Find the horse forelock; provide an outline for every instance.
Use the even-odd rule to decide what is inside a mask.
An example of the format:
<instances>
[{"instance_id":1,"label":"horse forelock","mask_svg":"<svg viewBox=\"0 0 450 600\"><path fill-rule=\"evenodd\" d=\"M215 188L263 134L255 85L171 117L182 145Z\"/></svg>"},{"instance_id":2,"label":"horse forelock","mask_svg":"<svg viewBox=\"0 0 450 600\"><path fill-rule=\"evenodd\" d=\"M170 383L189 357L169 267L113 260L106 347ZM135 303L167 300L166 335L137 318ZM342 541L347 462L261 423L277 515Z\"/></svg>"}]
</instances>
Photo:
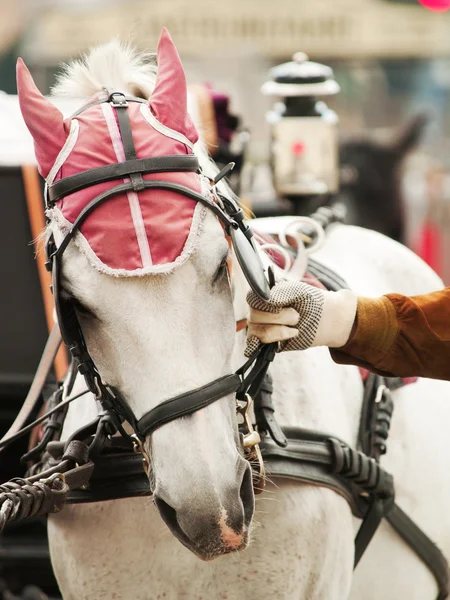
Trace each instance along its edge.
<instances>
[{"instance_id":1,"label":"horse forelock","mask_svg":"<svg viewBox=\"0 0 450 600\"><path fill-rule=\"evenodd\" d=\"M144 98L149 98L154 88L157 72L156 53L140 52L128 44L115 39L107 43L92 48L79 59L71 61L62 67L61 73L57 78L56 83L52 90L52 95L87 98L105 90L109 93L116 91Z\"/></svg>"}]
</instances>

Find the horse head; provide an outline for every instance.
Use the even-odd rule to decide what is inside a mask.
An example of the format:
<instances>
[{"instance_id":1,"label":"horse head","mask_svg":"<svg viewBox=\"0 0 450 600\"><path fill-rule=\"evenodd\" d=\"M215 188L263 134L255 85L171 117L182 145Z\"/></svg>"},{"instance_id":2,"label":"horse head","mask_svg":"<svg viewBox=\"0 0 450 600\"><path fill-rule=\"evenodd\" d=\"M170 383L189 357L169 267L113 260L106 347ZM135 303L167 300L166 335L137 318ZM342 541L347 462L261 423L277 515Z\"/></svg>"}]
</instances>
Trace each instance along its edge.
<instances>
[{"instance_id":1,"label":"horse head","mask_svg":"<svg viewBox=\"0 0 450 600\"><path fill-rule=\"evenodd\" d=\"M60 261L59 300L72 306L88 352L100 377L97 382L121 396L123 409L136 422L164 402L230 375L235 335L235 319L227 265L230 249L222 225L209 206L195 200L201 194L211 202L211 182L197 169L183 170L168 166L163 171L114 176L80 189L76 186L50 201L47 208L48 235L53 237L56 248L61 249L65 237L71 236ZM22 60L18 62L18 93L23 116L33 137L39 169L51 191L61 181L74 182L81 172L118 163L163 157L172 161L193 156L198 134L187 112L187 95L185 75L175 47L167 31L163 30L157 50L158 68L129 49L113 43L93 50L86 60L70 65L58 85L59 91L86 98L80 111L66 120L56 107L40 94ZM243 454L237 423L234 386L208 405L150 430L141 440L151 464L149 476L155 504L165 522L181 542L204 560L247 547L254 506L251 469ZM73 225L93 200L103 194L109 198L90 212L75 235ZM208 169L208 157L198 149L199 164ZM126 187L109 197L112 188L119 183ZM126 117L118 113L125 108Z\"/></svg>"},{"instance_id":2,"label":"horse head","mask_svg":"<svg viewBox=\"0 0 450 600\"><path fill-rule=\"evenodd\" d=\"M426 115L420 114L408 122L404 128L389 141L383 144L368 137L356 137L342 141L340 148L340 191L339 198L347 205L349 223L376 230L399 241L403 241L403 205L401 196L400 181L401 167L405 158L419 143L428 120Z\"/></svg>"}]
</instances>

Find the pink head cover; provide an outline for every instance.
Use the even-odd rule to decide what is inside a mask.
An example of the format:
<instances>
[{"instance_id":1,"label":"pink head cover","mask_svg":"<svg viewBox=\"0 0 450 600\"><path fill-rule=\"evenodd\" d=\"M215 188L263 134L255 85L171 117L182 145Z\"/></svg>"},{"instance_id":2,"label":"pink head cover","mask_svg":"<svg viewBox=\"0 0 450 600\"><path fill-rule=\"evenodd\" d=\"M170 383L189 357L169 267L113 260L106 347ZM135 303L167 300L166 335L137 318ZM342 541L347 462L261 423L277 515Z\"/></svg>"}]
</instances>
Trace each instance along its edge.
<instances>
[{"instance_id":1,"label":"pink head cover","mask_svg":"<svg viewBox=\"0 0 450 600\"><path fill-rule=\"evenodd\" d=\"M81 233L76 236L76 243L96 268L111 275L135 275L170 271L187 259L195 248L204 211L201 205L185 196L166 190L147 190L137 193L132 191L113 197L94 210L81 227ZM49 184L85 170L124 161L125 156L115 109L107 102L92 106L73 119L64 119L62 113L40 93L23 61L19 59L17 65L17 81L20 106L26 124L33 138L39 171ZM129 102L128 110L137 158L148 158L157 156L192 154L194 144L199 137L187 111L187 93L186 80L179 55L168 32L164 27L157 48L158 71L154 90L148 103ZM63 198L50 213L63 230L67 230L82 210L95 196L123 182L115 180L90 187ZM201 192L200 177L195 173L162 173L144 175L144 179L161 179L184 185L196 191Z\"/></svg>"}]
</instances>

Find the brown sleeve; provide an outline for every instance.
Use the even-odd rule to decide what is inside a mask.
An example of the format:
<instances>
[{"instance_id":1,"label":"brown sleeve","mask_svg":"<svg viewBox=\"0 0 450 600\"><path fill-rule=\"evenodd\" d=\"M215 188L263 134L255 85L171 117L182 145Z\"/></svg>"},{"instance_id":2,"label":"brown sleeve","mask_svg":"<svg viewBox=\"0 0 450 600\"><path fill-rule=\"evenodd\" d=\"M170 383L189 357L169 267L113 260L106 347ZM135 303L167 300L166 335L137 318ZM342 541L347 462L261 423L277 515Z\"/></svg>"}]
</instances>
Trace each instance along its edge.
<instances>
[{"instance_id":1,"label":"brown sleeve","mask_svg":"<svg viewBox=\"0 0 450 600\"><path fill-rule=\"evenodd\" d=\"M356 326L347 344L338 349L330 349L332 359L341 364L352 364L366 368L371 371L387 376L413 377L418 376L450 380L450 287L429 294L409 297L398 294L391 294L378 298L358 298Z\"/></svg>"}]
</instances>

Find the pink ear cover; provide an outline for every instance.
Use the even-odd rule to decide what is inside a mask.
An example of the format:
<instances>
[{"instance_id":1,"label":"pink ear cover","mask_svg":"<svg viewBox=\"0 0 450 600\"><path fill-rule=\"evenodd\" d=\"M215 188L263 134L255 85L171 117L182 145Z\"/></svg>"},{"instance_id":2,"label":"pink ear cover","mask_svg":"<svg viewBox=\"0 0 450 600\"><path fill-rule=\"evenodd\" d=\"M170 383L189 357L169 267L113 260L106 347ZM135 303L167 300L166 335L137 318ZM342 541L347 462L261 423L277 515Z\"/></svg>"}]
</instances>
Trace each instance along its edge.
<instances>
[{"instance_id":1,"label":"pink ear cover","mask_svg":"<svg viewBox=\"0 0 450 600\"><path fill-rule=\"evenodd\" d=\"M164 125L183 134L193 143L197 142L198 134L187 111L187 89L186 78L180 58L176 48L167 29L163 27L157 49L158 70L155 87L149 102L150 108L155 117Z\"/></svg>"},{"instance_id":2,"label":"pink ear cover","mask_svg":"<svg viewBox=\"0 0 450 600\"><path fill-rule=\"evenodd\" d=\"M17 62L17 85L20 108L25 122L33 138L36 158L41 175L46 178L65 142L67 137L63 116L59 109L43 96L36 86L30 73L23 60L19 58Z\"/></svg>"},{"instance_id":3,"label":"pink ear cover","mask_svg":"<svg viewBox=\"0 0 450 600\"><path fill-rule=\"evenodd\" d=\"M96 208L85 221L74 241L96 269L104 273L116 276L133 276L154 273L168 273L186 261L197 246L205 210L197 201L175 191L163 189L148 189L137 192L131 190L114 196ZM158 48L159 67L155 90L149 103L129 102L127 110L137 158L193 154L193 145L198 137L187 111L187 95L185 75L177 52L167 31L163 30ZM58 171L48 178L48 184L87 170L126 161L125 151L115 110L108 101L89 107L72 119L66 121L66 127L73 130L64 152ZM67 139L63 117L59 110L40 94L23 62L18 61L18 83L22 113L35 142L36 154L41 174L47 176ZM105 182L80 190L62 198L49 213L63 230L69 229L86 205L97 196L129 179L125 178ZM161 180L184 186L200 194L203 186L197 172L165 172L143 175L144 180Z\"/></svg>"}]
</instances>

